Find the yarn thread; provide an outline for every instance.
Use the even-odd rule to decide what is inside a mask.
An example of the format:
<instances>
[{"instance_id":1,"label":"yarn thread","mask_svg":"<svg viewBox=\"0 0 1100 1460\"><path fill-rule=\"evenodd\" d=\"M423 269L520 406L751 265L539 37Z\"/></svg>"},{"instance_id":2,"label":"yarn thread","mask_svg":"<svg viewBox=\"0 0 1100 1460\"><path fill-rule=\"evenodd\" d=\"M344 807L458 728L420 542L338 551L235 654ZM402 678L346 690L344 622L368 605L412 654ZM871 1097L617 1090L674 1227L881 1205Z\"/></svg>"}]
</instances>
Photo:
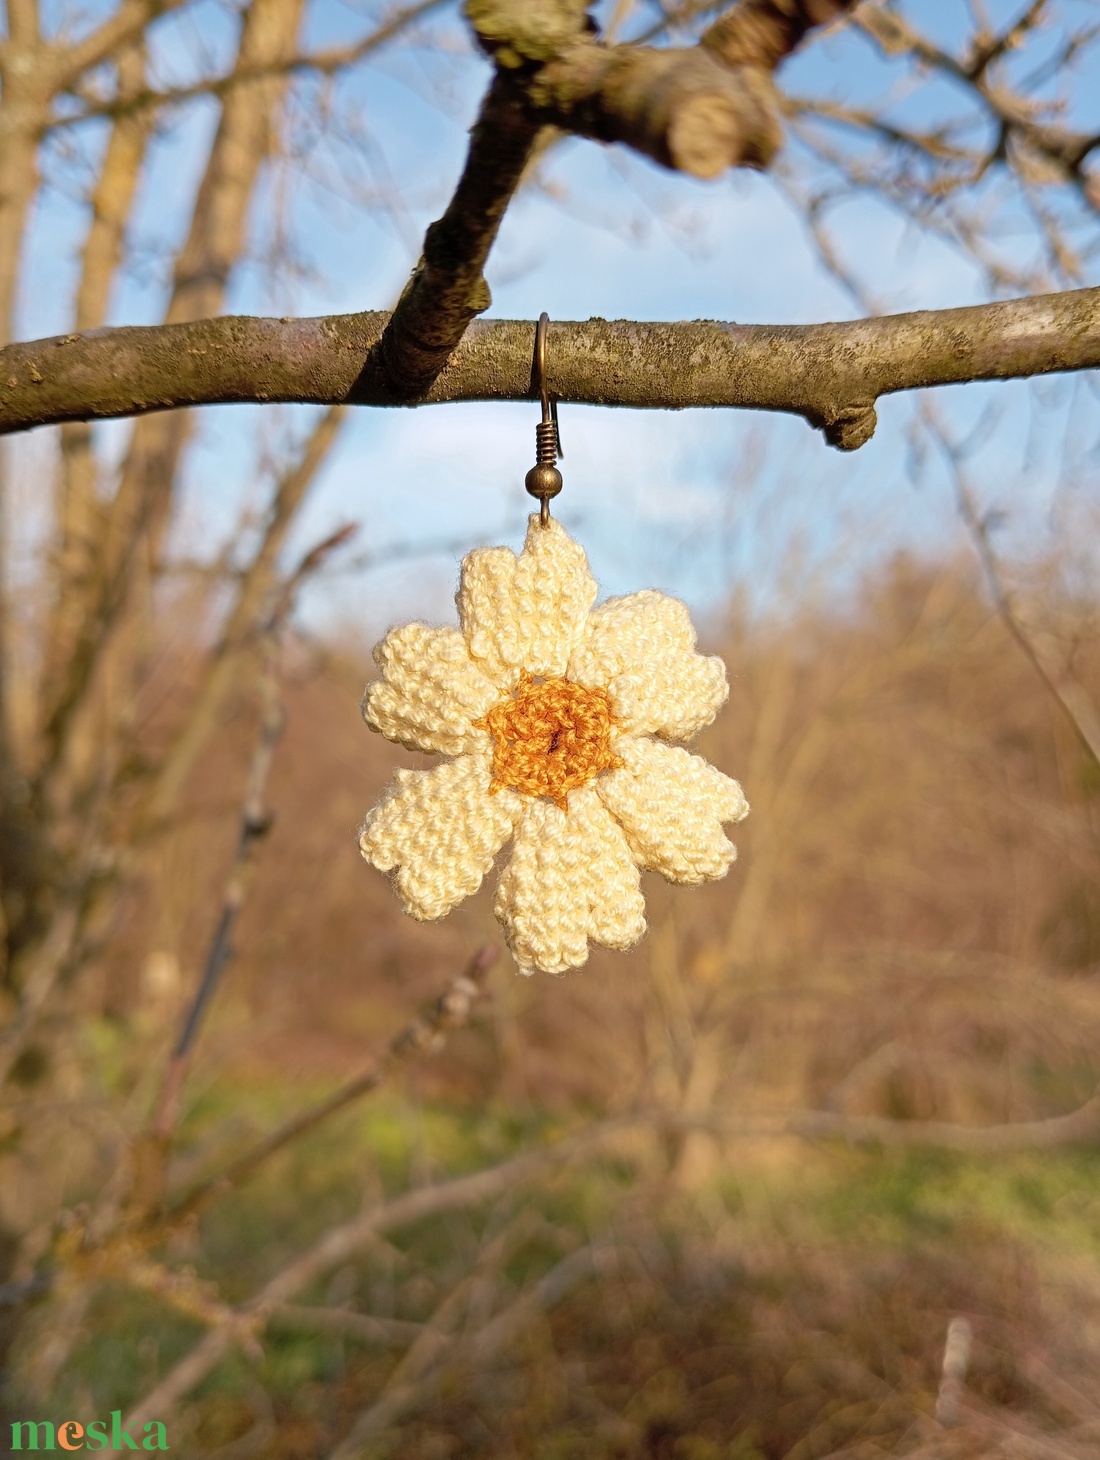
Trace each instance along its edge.
<instances>
[{"instance_id":1,"label":"yarn thread","mask_svg":"<svg viewBox=\"0 0 1100 1460\"><path fill-rule=\"evenodd\" d=\"M559 676L539 682L522 669L516 694L497 703L475 726L487 728L495 739L491 793L505 786L531 797L547 796L563 811L567 809L567 793L582 786L602 771L623 767L624 761L609 748L614 719L606 689L588 689Z\"/></svg>"},{"instance_id":2,"label":"yarn thread","mask_svg":"<svg viewBox=\"0 0 1100 1460\"><path fill-rule=\"evenodd\" d=\"M377 869L391 872L407 913L418 919L438 919L478 889L504 844L514 838L513 853L499 880L493 908L521 972L559 973L585 964L590 942L625 951L646 931L639 873L648 868L675 882L696 883L725 875L737 853L722 827L747 815L749 807L737 782L674 742L688 740L712 720L729 693L723 662L699 654L686 605L652 589L610 600L593 609L597 589L582 549L554 519L544 528L533 515L522 554L503 548L475 549L464 558L457 600L461 629L408 625L392 630L373 652L382 676L368 685L361 708L369 726L397 744L450 757L432 770L402 771L360 828L361 853Z\"/></svg>"}]
</instances>

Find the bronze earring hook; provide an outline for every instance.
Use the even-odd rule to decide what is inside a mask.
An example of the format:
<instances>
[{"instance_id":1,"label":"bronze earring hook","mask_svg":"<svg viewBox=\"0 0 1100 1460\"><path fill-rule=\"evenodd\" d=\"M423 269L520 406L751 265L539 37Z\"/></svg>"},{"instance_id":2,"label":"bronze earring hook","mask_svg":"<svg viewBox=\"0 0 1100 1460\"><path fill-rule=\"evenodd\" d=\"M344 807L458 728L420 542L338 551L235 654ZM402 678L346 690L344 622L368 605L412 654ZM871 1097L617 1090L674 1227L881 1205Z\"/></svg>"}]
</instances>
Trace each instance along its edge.
<instances>
[{"instance_id":1,"label":"bronze earring hook","mask_svg":"<svg viewBox=\"0 0 1100 1460\"><path fill-rule=\"evenodd\" d=\"M555 465L557 458L564 455L561 444L557 413L557 401L550 398L547 377L547 345L548 313L542 311L536 329L533 373L534 382L540 398L542 418L536 427L536 464L525 476L525 488L529 494L540 499L540 525L546 527L550 522L549 500L561 491L563 483L561 474Z\"/></svg>"}]
</instances>

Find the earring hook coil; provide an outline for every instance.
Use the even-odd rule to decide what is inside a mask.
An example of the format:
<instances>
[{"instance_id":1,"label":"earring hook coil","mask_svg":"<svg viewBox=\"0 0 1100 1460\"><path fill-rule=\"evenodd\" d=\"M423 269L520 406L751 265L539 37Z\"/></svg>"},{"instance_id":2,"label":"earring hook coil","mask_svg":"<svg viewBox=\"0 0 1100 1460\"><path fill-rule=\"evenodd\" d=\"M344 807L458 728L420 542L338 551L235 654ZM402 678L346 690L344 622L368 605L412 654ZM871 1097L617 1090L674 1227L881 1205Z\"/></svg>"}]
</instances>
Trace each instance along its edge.
<instances>
[{"instance_id":1,"label":"earring hook coil","mask_svg":"<svg viewBox=\"0 0 1100 1460\"><path fill-rule=\"evenodd\" d=\"M525 478L526 492L540 500L540 524L545 527L550 521L549 501L561 491L563 483L561 474L554 463L562 454L556 401L550 398L547 375L547 333L549 321L548 315L544 310L539 317L536 329L533 369L534 382L540 399L542 417L536 428L536 465L529 470Z\"/></svg>"}]
</instances>

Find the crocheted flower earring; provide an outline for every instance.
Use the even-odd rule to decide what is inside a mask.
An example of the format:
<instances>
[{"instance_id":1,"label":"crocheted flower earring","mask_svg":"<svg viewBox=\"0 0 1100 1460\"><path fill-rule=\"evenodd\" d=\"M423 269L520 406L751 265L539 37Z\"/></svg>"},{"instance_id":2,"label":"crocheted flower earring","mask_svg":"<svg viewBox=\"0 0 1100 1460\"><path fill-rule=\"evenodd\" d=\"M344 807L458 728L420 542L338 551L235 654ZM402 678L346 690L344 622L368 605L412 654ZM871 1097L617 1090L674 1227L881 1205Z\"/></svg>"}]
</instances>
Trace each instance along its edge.
<instances>
[{"instance_id":1,"label":"crocheted flower earring","mask_svg":"<svg viewBox=\"0 0 1100 1460\"><path fill-rule=\"evenodd\" d=\"M447 757L432 771L402 771L360 829L361 854L379 870L392 871L406 911L417 919L439 919L478 888L504 843L514 838L512 855L498 882L494 910L521 972L562 973L587 961L589 941L625 951L646 932L639 869L653 869L673 882L694 883L724 876L737 853L722 829L749 811L739 784L673 742L688 740L711 721L729 694L723 662L695 652L695 635L685 604L652 589L593 605L598 591L583 550L548 513L548 498L559 491L557 419L545 388L545 313L539 321L536 356L544 412L538 431L538 465L528 473L527 489L541 498L541 513L531 517L522 554L503 547L475 549L463 561L457 601L461 629L412 624L392 630L373 652L382 676L366 687L362 708L368 726L401 745Z\"/></svg>"}]
</instances>

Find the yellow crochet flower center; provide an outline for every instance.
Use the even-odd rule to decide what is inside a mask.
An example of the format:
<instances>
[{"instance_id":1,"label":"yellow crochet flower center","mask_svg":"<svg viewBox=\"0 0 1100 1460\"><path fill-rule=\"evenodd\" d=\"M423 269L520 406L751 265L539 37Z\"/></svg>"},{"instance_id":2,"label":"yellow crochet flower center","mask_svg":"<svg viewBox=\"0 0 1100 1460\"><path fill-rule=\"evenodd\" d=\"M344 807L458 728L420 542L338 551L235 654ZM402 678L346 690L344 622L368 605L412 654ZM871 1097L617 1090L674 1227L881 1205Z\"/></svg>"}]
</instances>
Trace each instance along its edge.
<instances>
[{"instance_id":1,"label":"yellow crochet flower center","mask_svg":"<svg viewBox=\"0 0 1100 1460\"><path fill-rule=\"evenodd\" d=\"M539 680L522 670L516 694L497 703L475 726L488 730L494 738L492 792L504 787L532 797L547 797L566 810L568 792L587 783L603 771L623 767L624 761L609 749L614 719L606 689L589 689L558 676Z\"/></svg>"}]
</instances>

